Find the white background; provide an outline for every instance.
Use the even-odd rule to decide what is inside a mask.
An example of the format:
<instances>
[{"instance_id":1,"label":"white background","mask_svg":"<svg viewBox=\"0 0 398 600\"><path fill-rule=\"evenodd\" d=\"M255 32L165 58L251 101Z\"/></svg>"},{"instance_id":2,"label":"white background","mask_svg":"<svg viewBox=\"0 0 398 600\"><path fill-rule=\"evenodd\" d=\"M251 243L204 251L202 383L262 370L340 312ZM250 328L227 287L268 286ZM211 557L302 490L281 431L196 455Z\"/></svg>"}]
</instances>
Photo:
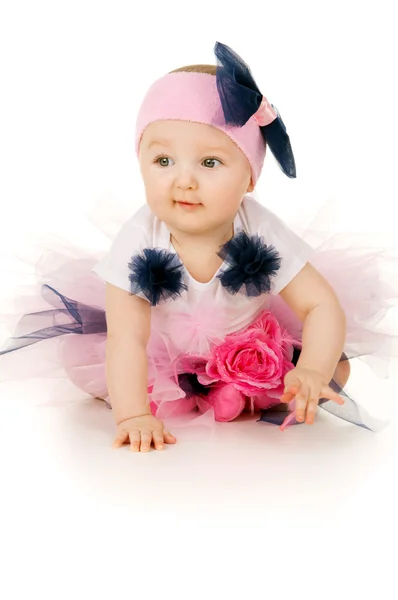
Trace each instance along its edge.
<instances>
[{"instance_id":1,"label":"white background","mask_svg":"<svg viewBox=\"0 0 398 600\"><path fill-rule=\"evenodd\" d=\"M397 598L395 542L398 534L397 503L397 420L377 435L321 413L315 426L294 427L283 434L269 425L250 422L220 425L212 439L182 433L176 446L142 456L110 448L115 429L109 410L90 400L42 406L40 400L52 395L45 381L0 386L0 428L2 479L0 510L1 596L10 600L23 597L60 598L217 598L267 597L346 598ZM278 109L286 125L295 154L298 178L293 181L283 175L269 152L257 190L260 200L288 221L307 222L326 204L336 225L344 229L377 232L387 240L396 236L397 161L396 26L393 1L269 2L118 1L20 2L3 1L0 10L0 250L8 260L34 235L51 233L94 250L106 249L106 239L89 226L89 217L101 208L114 215L128 215L145 200L134 150L135 114L150 83L168 71L192 63L214 63L214 42L225 42L247 61L262 92ZM9 295L25 271L2 274L2 296ZM396 387L383 385L371 394L396 395Z\"/></svg>"}]
</instances>

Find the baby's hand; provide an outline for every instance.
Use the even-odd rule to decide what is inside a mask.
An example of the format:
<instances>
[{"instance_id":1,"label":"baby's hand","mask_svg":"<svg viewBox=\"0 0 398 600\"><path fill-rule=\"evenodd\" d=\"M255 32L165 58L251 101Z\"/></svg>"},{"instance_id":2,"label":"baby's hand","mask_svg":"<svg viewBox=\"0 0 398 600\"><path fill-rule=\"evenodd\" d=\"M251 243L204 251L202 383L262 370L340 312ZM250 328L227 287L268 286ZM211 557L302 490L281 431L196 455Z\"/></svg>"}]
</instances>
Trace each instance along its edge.
<instances>
[{"instance_id":1,"label":"baby's hand","mask_svg":"<svg viewBox=\"0 0 398 600\"><path fill-rule=\"evenodd\" d=\"M156 450L164 450L164 442L171 444L176 443L176 438L164 429L164 425L162 421L152 415L145 415L126 419L117 426L118 434L113 444L113 448L119 448L125 443L130 443L130 447L131 451L140 452L146 452L150 450L152 439Z\"/></svg>"},{"instance_id":2,"label":"baby's hand","mask_svg":"<svg viewBox=\"0 0 398 600\"><path fill-rule=\"evenodd\" d=\"M284 403L288 403L295 398L295 407L296 419L299 423L305 421L308 425L313 423L319 399L324 398L331 400L341 405L346 401L332 389L322 374L315 370L306 368L296 367L287 373L284 379L285 389L280 401Z\"/></svg>"}]
</instances>

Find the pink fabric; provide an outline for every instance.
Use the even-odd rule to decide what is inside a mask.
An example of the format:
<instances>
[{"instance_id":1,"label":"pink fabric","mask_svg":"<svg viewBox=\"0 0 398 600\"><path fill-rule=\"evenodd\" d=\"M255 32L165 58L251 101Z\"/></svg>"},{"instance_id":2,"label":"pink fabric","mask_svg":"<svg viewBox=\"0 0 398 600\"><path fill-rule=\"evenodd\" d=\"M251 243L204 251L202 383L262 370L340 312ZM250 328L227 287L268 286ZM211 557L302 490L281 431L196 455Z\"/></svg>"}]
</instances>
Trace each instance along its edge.
<instances>
[{"instance_id":1,"label":"pink fabric","mask_svg":"<svg viewBox=\"0 0 398 600\"><path fill-rule=\"evenodd\" d=\"M203 397L197 396L196 401L200 413L204 413L210 409L213 409L215 420L221 422L227 422L235 419L244 411L246 403L246 399L243 393L236 389L236 388L232 383L227 384L220 382L222 383L215 384L207 396Z\"/></svg>"},{"instance_id":2,"label":"pink fabric","mask_svg":"<svg viewBox=\"0 0 398 600\"><path fill-rule=\"evenodd\" d=\"M278 398L283 394L284 385L283 381L284 375L294 367L286 355L291 351L294 339L281 329L275 317L268 311L264 311L256 321L245 330L228 335L223 343L215 347L206 366L206 373L214 381L221 381L225 383L232 383L236 389L242 392L247 396L256 396L271 392L271 396Z\"/></svg>"},{"instance_id":3,"label":"pink fabric","mask_svg":"<svg viewBox=\"0 0 398 600\"><path fill-rule=\"evenodd\" d=\"M230 126L225 123L222 108L217 89L216 76L204 73L178 72L168 74L154 82L147 92L139 111L136 124L135 148L138 156L141 138L146 127L155 121L171 119L196 122L210 125L222 131L231 138L246 156L251 166L253 182L255 184L261 174L266 152L266 145L262 136L258 121L271 123L273 119L270 111L276 116L271 107L263 101L256 118L250 118L243 127Z\"/></svg>"},{"instance_id":4,"label":"pink fabric","mask_svg":"<svg viewBox=\"0 0 398 600\"><path fill-rule=\"evenodd\" d=\"M261 104L257 112L253 115L253 119L257 122L258 125L262 126L266 126L273 122L277 118L277 114L272 107L268 101L264 96L261 103Z\"/></svg>"}]
</instances>

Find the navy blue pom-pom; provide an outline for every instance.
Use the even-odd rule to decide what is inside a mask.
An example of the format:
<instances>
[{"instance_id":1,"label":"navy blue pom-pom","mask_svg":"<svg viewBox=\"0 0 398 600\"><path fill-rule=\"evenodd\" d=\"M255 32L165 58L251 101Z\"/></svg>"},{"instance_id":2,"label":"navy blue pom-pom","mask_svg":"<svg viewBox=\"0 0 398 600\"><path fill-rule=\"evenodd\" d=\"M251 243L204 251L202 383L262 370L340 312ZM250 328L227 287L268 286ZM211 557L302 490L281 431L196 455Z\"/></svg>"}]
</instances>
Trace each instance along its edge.
<instances>
[{"instance_id":1,"label":"navy blue pom-pom","mask_svg":"<svg viewBox=\"0 0 398 600\"><path fill-rule=\"evenodd\" d=\"M183 282L183 266L180 261L178 255L169 252L163 249L150 248L143 250L143 254L134 255L128 266L131 271L129 278L131 285L131 292L134 294L142 293L148 299L152 306L156 306L161 300L175 299L182 291L188 288Z\"/></svg>"},{"instance_id":2,"label":"navy blue pom-pom","mask_svg":"<svg viewBox=\"0 0 398 600\"><path fill-rule=\"evenodd\" d=\"M278 253L273 246L268 246L264 244L262 237L256 234L252 236L248 236L246 232L242 231L221 247L221 251L217 254L230 266L218 275L222 285L232 294L237 294L244 286L244 292L249 296L254 297L270 291L271 287L271 279L277 272L280 266L282 260Z\"/></svg>"}]
</instances>

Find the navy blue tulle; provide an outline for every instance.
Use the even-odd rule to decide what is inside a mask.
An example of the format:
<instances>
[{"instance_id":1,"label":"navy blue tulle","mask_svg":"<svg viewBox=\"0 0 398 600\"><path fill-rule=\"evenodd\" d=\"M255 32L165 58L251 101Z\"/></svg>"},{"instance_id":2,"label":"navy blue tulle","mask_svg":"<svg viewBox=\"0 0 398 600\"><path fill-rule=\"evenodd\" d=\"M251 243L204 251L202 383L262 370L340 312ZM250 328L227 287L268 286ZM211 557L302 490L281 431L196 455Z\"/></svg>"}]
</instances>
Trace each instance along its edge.
<instances>
[{"instance_id":1,"label":"navy blue tulle","mask_svg":"<svg viewBox=\"0 0 398 600\"><path fill-rule=\"evenodd\" d=\"M226 288L229 293L234 294L243 291L248 296L256 297L262 294L269 293L271 288L271 280L276 274L279 269L282 260L275 248L265 244L262 237L256 234L249 237L246 232L241 231L223 246L218 254L226 263L229 266L218 275L222 285Z\"/></svg>"},{"instance_id":2,"label":"navy blue tulle","mask_svg":"<svg viewBox=\"0 0 398 600\"><path fill-rule=\"evenodd\" d=\"M68 334L88 334L107 333L105 310L76 301L65 296L49 285L45 284L41 287L42 295L46 302L55 308L24 315L17 324L13 336L7 340L5 345L0 350L0 356L42 341Z\"/></svg>"},{"instance_id":3,"label":"navy blue tulle","mask_svg":"<svg viewBox=\"0 0 398 600\"><path fill-rule=\"evenodd\" d=\"M216 42L214 50L217 60L216 78L218 91L226 124L242 127L257 111L261 104L263 97L254 79L249 67L237 53L222 43ZM277 118L267 126L260 126L261 133L266 143L269 147L283 173L291 178L296 178L296 169L294 157L289 138L286 128L276 107L270 104L277 114Z\"/></svg>"},{"instance_id":4,"label":"navy blue tulle","mask_svg":"<svg viewBox=\"0 0 398 600\"><path fill-rule=\"evenodd\" d=\"M154 248L148 248L143 250L143 254L138 254L133 256L128 266L131 272L129 276L132 294L142 293L148 299L152 306L156 306L161 301L165 301L169 299L174 299L182 293L187 287L183 282L183 266L177 255L164 249Z\"/></svg>"},{"instance_id":5,"label":"navy blue tulle","mask_svg":"<svg viewBox=\"0 0 398 600\"><path fill-rule=\"evenodd\" d=\"M199 395L203 397L207 396L210 391L212 386L207 385L207 387L199 382L196 373L183 373L178 375L178 384L181 389L185 392L187 398Z\"/></svg>"}]
</instances>

